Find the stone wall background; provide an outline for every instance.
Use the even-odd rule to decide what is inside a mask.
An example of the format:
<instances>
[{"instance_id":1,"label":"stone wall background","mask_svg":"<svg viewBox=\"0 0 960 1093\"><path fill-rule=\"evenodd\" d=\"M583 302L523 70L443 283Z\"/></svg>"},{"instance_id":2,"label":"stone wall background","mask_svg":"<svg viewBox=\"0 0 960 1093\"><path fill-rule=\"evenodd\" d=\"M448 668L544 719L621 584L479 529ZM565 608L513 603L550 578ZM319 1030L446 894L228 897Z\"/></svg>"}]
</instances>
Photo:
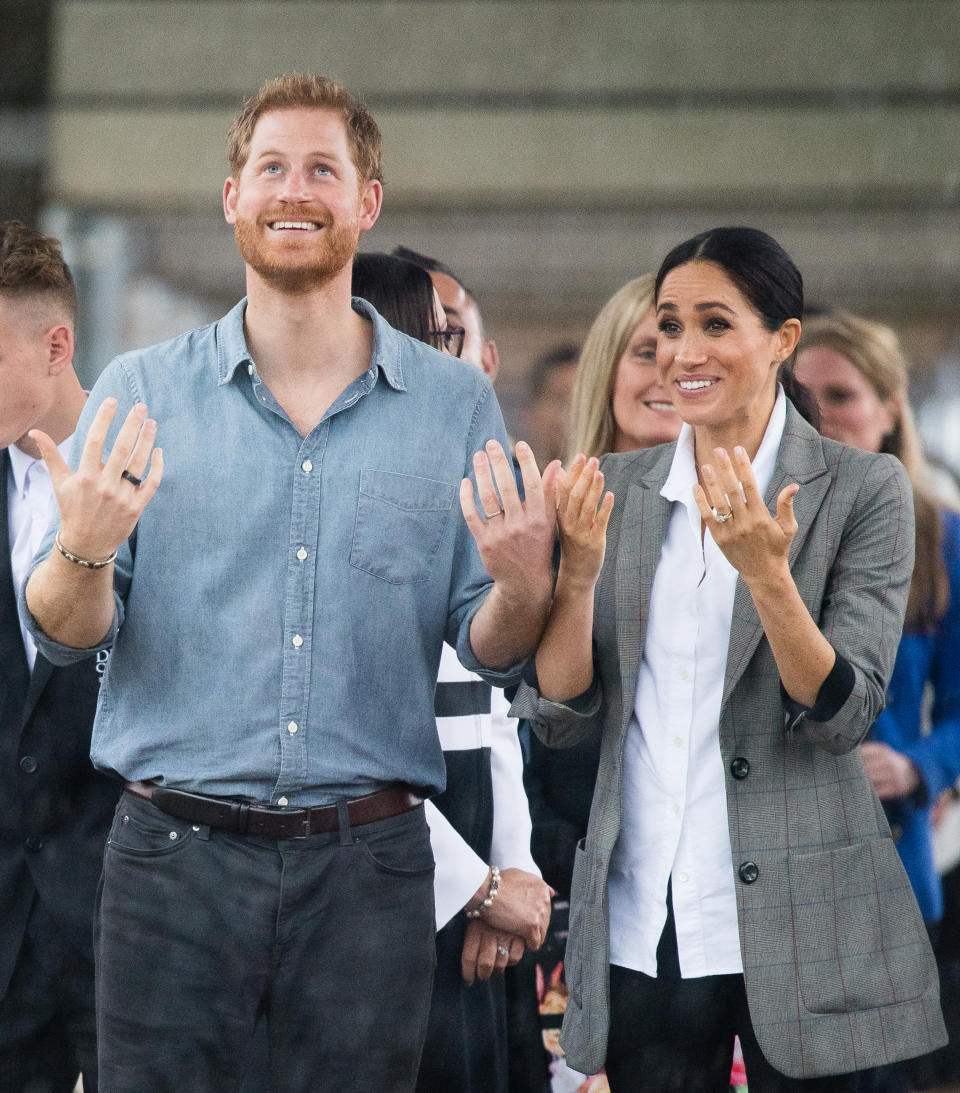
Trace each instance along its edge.
<instances>
[{"instance_id":1,"label":"stone wall background","mask_svg":"<svg viewBox=\"0 0 960 1093\"><path fill-rule=\"evenodd\" d=\"M960 422L942 417L956 387L960 323L960 2L947 0L364 0L317 2L238 0L0 0L0 214L37 218L65 239L84 291L83 369L92 378L113 352L155 340L222 311L242 290L242 269L220 211L225 129L240 99L269 75L300 68L334 74L364 96L384 130L387 183L384 215L363 246L386 250L399 241L444 259L474 288L504 361L499 390L509 419L515 421L530 357L556 340L581 337L600 304L625 280L655 266L673 243L714 223L750 223L774 233L799 262L811 302L838 303L897 325L917 366L916 397L938 396L929 427L937 443L960 432Z\"/></svg>"}]
</instances>

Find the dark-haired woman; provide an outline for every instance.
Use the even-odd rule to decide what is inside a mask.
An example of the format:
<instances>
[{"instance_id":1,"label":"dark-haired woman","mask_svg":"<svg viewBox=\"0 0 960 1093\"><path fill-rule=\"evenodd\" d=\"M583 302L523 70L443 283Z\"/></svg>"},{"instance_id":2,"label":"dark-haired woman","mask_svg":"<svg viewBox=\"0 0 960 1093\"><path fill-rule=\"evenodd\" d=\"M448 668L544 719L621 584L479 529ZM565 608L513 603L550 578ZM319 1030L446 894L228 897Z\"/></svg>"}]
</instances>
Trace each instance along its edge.
<instances>
[{"instance_id":1,"label":"dark-haired woman","mask_svg":"<svg viewBox=\"0 0 960 1093\"><path fill-rule=\"evenodd\" d=\"M368 300L394 328L442 351L458 356L463 340L463 328L448 329L444 313L429 273L421 267L405 259L383 253L359 253L354 260L352 278L352 295Z\"/></svg>"},{"instance_id":2,"label":"dark-haired woman","mask_svg":"<svg viewBox=\"0 0 960 1093\"><path fill-rule=\"evenodd\" d=\"M945 1042L935 967L924 925L857 747L881 709L903 619L913 559L913 513L908 479L897 460L826 441L796 410L791 366L800 333L802 278L787 254L767 234L728 227L704 233L672 250L656 275L657 367L685 425L675 445L596 460L575 459L560 491L562 557L551 618L535 659L536 673L516 705L547 743L564 746L595 730L602 733L600 768L589 828L575 865L567 972L570 995L562 1041L572 1065L591 1072L605 1062L612 1091L721 1091L727 1087L734 1032L741 1038L751 1092L855 1089L855 1070L924 1052Z\"/></svg>"}]
</instances>

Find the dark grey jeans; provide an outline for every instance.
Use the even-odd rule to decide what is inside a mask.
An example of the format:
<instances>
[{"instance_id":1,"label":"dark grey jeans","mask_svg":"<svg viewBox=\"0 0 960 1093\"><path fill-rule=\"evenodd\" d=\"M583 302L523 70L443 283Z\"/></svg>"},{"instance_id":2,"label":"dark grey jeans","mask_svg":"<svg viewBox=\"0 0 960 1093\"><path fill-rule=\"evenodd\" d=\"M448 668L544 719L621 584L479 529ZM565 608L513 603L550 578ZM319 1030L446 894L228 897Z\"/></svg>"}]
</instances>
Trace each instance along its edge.
<instances>
[{"instance_id":1,"label":"dark grey jeans","mask_svg":"<svg viewBox=\"0 0 960 1093\"><path fill-rule=\"evenodd\" d=\"M334 834L284 841L232 835L171 818L146 801L123 794L107 844L95 931L101 1093L226 1093L241 1087L258 1018L266 1021L273 1088L284 1093L314 1093L321 1088L346 1093L406 1093L414 1088L427 1018L434 964L433 861L423 809Z\"/></svg>"}]
</instances>

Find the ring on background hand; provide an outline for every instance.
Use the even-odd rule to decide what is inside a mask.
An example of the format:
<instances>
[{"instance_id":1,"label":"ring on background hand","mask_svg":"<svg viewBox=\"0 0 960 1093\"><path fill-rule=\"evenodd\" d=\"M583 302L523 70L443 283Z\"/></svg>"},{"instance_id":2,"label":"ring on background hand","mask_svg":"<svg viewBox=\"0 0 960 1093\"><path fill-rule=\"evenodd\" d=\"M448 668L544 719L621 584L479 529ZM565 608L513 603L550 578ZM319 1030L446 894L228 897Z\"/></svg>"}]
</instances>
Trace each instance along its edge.
<instances>
[{"instance_id":1,"label":"ring on background hand","mask_svg":"<svg viewBox=\"0 0 960 1093\"><path fill-rule=\"evenodd\" d=\"M487 520L493 519L493 518L504 515L504 510L501 508L493 512L484 512L484 515Z\"/></svg>"},{"instance_id":2,"label":"ring on background hand","mask_svg":"<svg viewBox=\"0 0 960 1093\"><path fill-rule=\"evenodd\" d=\"M501 956L505 957L509 956L509 949L502 945L497 945L497 953Z\"/></svg>"},{"instance_id":3,"label":"ring on background hand","mask_svg":"<svg viewBox=\"0 0 960 1093\"><path fill-rule=\"evenodd\" d=\"M715 517L718 522L724 523L733 518L734 514L732 509L727 512L722 514L718 512L715 512Z\"/></svg>"},{"instance_id":4,"label":"ring on background hand","mask_svg":"<svg viewBox=\"0 0 960 1093\"><path fill-rule=\"evenodd\" d=\"M125 468L121 473L121 478L126 480L131 483L137 488L141 487L142 479L138 477Z\"/></svg>"}]
</instances>

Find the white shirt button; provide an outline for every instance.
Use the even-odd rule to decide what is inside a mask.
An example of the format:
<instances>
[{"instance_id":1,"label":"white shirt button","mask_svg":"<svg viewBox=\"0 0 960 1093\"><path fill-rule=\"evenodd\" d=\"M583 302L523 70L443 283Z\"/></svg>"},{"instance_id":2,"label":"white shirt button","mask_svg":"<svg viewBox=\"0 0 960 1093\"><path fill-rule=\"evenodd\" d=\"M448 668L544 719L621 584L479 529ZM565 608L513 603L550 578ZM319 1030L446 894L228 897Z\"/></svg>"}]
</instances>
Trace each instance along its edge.
<instances>
[{"instance_id":1,"label":"white shirt button","mask_svg":"<svg viewBox=\"0 0 960 1093\"><path fill-rule=\"evenodd\" d=\"M299 726L295 721L290 721L287 726L288 732L292 735L297 733Z\"/></svg>"},{"instance_id":2,"label":"white shirt button","mask_svg":"<svg viewBox=\"0 0 960 1093\"><path fill-rule=\"evenodd\" d=\"M247 367L248 375L252 376L254 373L254 366L252 363L248 363Z\"/></svg>"},{"instance_id":3,"label":"white shirt button","mask_svg":"<svg viewBox=\"0 0 960 1093\"><path fill-rule=\"evenodd\" d=\"M305 548L301 546L298 550L296 554L297 559L302 562L308 557L308 553Z\"/></svg>"},{"instance_id":4,"label":"white shirt button","mask_svg":"<svg viewBox=\"0 0 960 1093\"><path fill-rule=\"evenodd\" d=\"M681 883L685 884L689 879L687 872L682 872L678 874L678 879Z\"/></svg>"},{"instance_id":5,"label":"white shirt button","mask_svg":"<svg viewBox=\"0 0 960 1093\"><path fill-rule=\"evenodd\" d=\"M283 796L278 798L277 805L281 807L286 807L288 804L288 797Z\"/></svg>"},{"instance_id":6,"label":"white shirt button","mask_svg":"<svg viewBox=\"0 0 960 1093\"><path fill-rule=\"evenodd\" d=\"M685 669L681 669L679 673L680 679L685 681L688 677L689 672Z\"/></svg>"},{"instance_id":7,"label":"white shirt button","mask_svg":"<svg viewBox=\"0 0 960 1093\"><path fill-rule=\"evenodd\" d=\"M676 736L673 741L675 746L678 748L684 748L684 741L682 737Z\"/></svg>"},{"instance_id":8,"label":"white shirt button","mask_svg":"<svg viewBox=\"0 0 960 1093\"><path fill-rule=\"evenodd\" d=\"M297 634L292 637L292 644L295 648L299 649L303 643L303 639L301 635Z\"/></svg>"},{"instance_id":9,"label":"white shirt button","mask_svg":"<svg viewBox=\"0 0 960 1093\"><path fill-rule=\"evenodd\" d=\"M312 462L308 459L302 463L302 469L305 474L309 474L312 470L313 466Z\"/></svg>"},{"instance_id":10,"label":"white shirt button","mask_svg":"<svg viewBox=\"0 0 960 1093\"><path fill-rule=\"evenodd\" d=\"M674 803L672 807L674 815L679 815L680 811L680 806L678 803Z\"/></svg>"}]
</instances>

